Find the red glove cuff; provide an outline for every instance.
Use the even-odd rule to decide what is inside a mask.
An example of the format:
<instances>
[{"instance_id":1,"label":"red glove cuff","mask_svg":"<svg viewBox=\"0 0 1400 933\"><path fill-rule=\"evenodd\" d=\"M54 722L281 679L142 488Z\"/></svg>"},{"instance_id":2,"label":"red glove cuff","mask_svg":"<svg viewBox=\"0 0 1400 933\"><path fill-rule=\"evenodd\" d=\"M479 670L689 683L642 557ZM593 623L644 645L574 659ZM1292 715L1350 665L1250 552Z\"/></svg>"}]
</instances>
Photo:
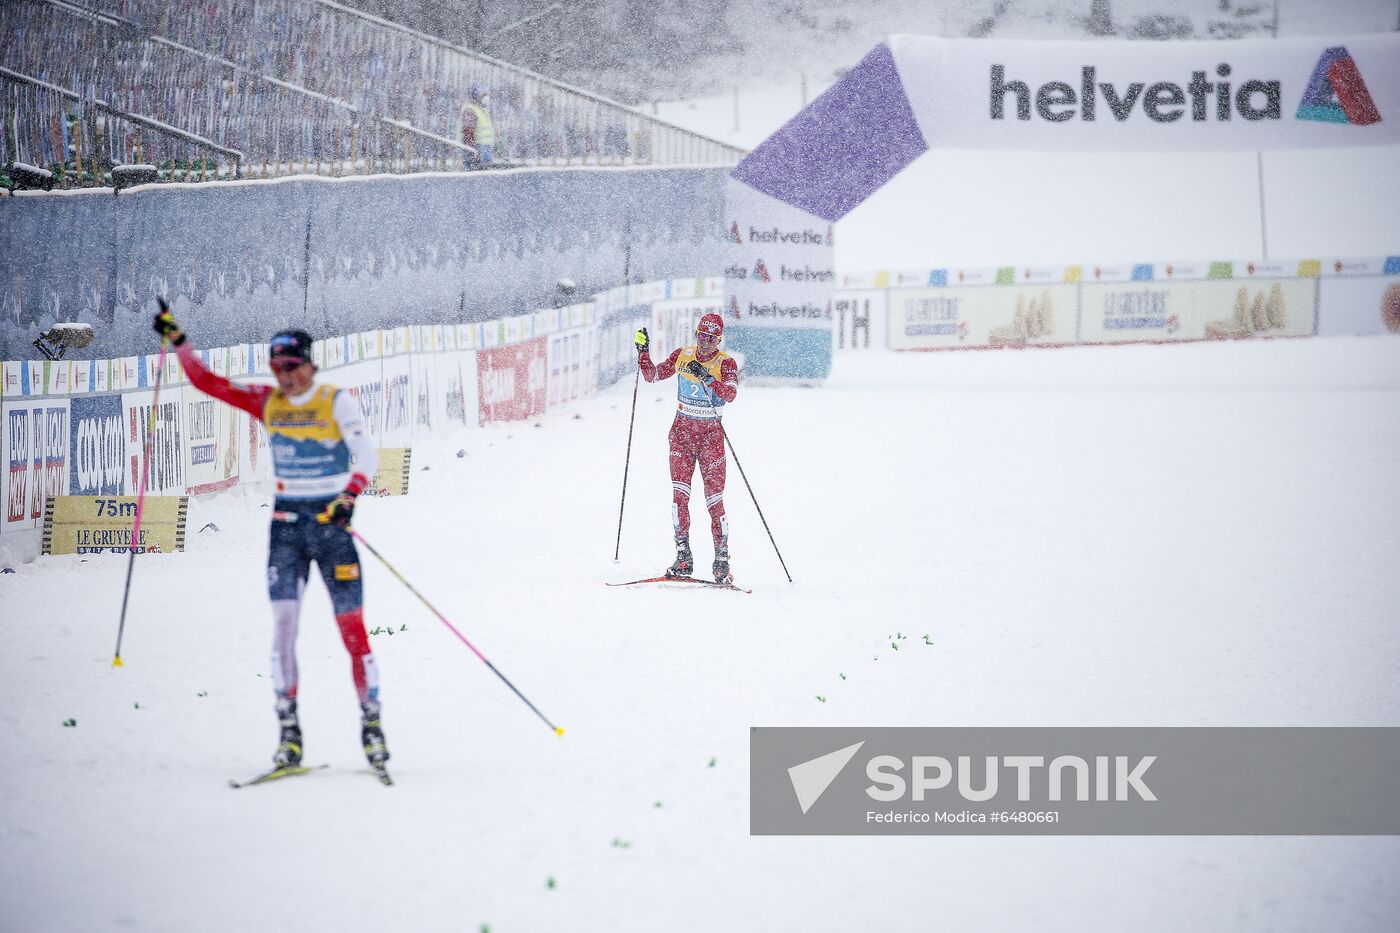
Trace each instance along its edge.
<instances>
[{"instance_id":1,"label":"red glove cuff","mask_svg":"<svg viewBox=\"0 0 1400 933\"><path fill-rule=\"evenodd\" d=\"M356 497L363 492L368 485L368 479L362 474L353 474L344 492L352 497Z\"/></svg>"}]
</instances>

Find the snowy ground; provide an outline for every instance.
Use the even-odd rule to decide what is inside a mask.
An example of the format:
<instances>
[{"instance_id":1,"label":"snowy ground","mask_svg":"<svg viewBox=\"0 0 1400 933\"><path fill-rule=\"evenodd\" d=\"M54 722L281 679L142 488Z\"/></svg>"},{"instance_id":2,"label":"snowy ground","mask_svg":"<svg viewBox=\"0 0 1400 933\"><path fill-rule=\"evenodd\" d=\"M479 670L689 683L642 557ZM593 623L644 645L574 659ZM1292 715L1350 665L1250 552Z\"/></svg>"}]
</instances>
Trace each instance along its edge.
<instances>
[{"instance_id":1,"label":"snowy ground","mask_svg":"<svg viewBox=\"0 0 1400 933\"><path fill-rule=\"evenodd\" d=\"M309 760L332 768L306 778L235 792L223 782L261 770L276 739L267 669L271 623L262 590L267 510L247 491L194 504L189 551L138 561L122 669L109 668L126 559L41 558L0 577L0 728L6 753L0 779L0 928L19 931L336 931L1042 929L1391 930L1400 904L1400 840L1393 838L749 838L746 743L751 725L1400 725L1400 522L1400 339L1337 340L843 357L822 390L744 388L726 423L797 583L786 584L732 463L728 497L737 574L755 593L605 589L668 562L665 390L642 386L621 564L612 561L630 382L573 411L416 451L412 496L364 503L356 526L568 734L559 740L367 555L367 616L384 677L385 723L398 785L384 789L362 768L348 667L319 584L311 587L301 634L302 702Z\"/></svg>"}]
</instances>

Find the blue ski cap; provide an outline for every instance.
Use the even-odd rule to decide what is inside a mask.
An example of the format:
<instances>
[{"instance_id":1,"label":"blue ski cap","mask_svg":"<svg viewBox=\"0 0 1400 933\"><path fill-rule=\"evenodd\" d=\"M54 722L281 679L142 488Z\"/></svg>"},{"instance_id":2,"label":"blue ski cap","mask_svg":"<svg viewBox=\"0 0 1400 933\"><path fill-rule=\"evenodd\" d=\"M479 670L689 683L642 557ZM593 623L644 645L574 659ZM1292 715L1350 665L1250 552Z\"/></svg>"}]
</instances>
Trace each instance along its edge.
<instances>
[{"instance_id":1,"label":"blue ski cap","mask_svg":"<svg viewBox=\"0 0 1400 933\"><path fill-rule=\"evenodd\" d=\"M274 362L281 360L295 360L301 362L312 362L312 339L308 333L302 330L285 330L274 335L270 342L270 360Z\"/></svg>"}]
</instances>

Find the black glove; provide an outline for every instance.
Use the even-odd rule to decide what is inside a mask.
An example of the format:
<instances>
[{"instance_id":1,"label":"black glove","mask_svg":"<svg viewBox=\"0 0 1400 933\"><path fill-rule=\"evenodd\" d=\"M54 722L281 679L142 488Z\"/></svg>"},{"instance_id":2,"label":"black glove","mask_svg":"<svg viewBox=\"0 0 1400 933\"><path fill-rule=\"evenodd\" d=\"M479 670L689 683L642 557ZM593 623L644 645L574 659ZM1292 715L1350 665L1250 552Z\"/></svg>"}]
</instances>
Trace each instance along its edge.
<instances>
[{"instance_id":1,"label":"black glove","mask_svg":"<svg viewBox=\"0 0 1400 933\"><path fill-rule=\"evenodd\" d=\"M649 336L646 328L644 327L637 331L634 340L638 353L646 352L649 348Z\"/></svg>"},{"instance_id":2,"label":"black glove","mask_svg":"<svg viewBox=\"0 0 1400 933\"><path fill-rule=\"evenodd\" d=\"M346 490L329 503L325 511L319 516L319 520L323 522L333 524L341 528L349 528L355 505L356 497Z\"/></svg>"},{"instance_id":3,"label":"black glove","mask_svg":"<svg viewBox=\"0 0 1400 933\"><path fill-rule=\"evenodd\" d=\"M692 360L687 365L686 370L692 375L707 383L713 380L713 376L696 360Z\"/></svg>"},{"instance_id":4,"label":"black glove","mask_svg":"<svg viewBox=\"0 0 1400 933\"><path fill-rule=\"evenodd\" d=\"M157 298L160 309L154 320L153 328L162 338L177 347L185 341L185 335L176 322L167 302L162 298Z\"/></svg>"}]
</instances>

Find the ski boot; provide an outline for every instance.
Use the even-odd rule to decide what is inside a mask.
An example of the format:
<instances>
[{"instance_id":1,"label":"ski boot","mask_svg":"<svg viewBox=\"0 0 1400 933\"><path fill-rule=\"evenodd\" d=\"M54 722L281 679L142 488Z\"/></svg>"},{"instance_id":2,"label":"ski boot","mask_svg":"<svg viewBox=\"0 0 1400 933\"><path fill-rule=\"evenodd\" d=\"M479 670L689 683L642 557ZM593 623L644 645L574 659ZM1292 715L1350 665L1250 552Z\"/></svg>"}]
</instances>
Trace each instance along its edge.
<instances>
[{"instance_id":1,"label":"ski boot","mask_svg":"<svg viewBox=\"0 0 1400 933\"><path fill-rule=\"evenodd\" d=\"M362 727L362 744L369 764L375 768L380 768L391 758L386 746L380 722L380 703L376 700L370 700L362 705L363 716Z\"/></svg>"},{"instance_id":2,"label":"ski boot","mask_svg":"<svg viewBox=\"0 0 1400 933\"><path fill-rule=\"evenodd\" d=\"M714 562L712 567L714 581L719 584L732 585L733 577L730 568L728 547L722 545L717 548Z\"/></svg>"},{"instance_id":3,"label":"ski boot","mask_svg":"<svg viewBox=\"0 0 1400 933\"><path fill-rule=\"evenodd\" d=\"M281 697L276 703L280 732L279 744L273 758L274 765L281 768L299 765L302 759L303 743L297 712L296 699Z\"/></svg>"},{"instance_id":4,"label":"ski boot","mask_svg":"<svg viewBox=\"0 0 1400 933\"><path fill-rule=\"evenodd\" d=\"M695 569L693 559L687 537L676 537L677 558L664 574L667 578L690 577Z\"/></svg>"}]
</instances>

